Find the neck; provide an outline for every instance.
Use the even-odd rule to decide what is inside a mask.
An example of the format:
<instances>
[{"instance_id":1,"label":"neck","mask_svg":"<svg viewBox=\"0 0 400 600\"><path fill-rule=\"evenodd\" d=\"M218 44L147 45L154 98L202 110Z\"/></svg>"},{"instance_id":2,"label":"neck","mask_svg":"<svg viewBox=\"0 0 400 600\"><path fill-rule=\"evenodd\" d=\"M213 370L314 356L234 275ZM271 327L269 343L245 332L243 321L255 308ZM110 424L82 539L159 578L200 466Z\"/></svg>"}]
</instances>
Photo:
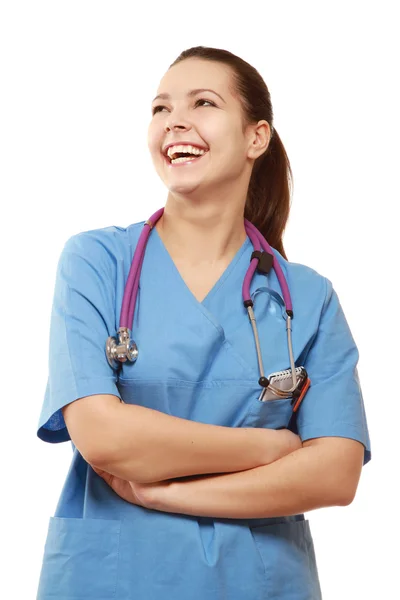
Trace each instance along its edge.
<instances>
[{"instance_id":1,"label":"neck","mask_svg":"<svg viewBox=\"0 0 400 600\"><path fill-rule=\"evenodd\" d=\"M208 206L206 210L196 207L179 207L179 211L167 203L164 212L155 227L167 249L176 259L189 265L209 267L216 266L231 259L245 242L247 236L244 224L244 217L242 211L234 213L231 207L221 213L218 207L213 209Z\"/></svg>"}]
</instances>

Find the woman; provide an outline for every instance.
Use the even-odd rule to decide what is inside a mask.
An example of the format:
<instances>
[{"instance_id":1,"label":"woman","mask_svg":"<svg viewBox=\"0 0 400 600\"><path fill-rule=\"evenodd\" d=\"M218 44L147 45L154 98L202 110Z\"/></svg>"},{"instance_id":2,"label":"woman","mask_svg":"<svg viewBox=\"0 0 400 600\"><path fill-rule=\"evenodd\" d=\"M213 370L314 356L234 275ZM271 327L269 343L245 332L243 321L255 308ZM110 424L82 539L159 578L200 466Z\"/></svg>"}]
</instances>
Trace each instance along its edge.
<instances>
[{"instance_id":1,"label":"woman","mask_svg":"<svg viewBox=\"0 0 400 600\"><path fill-rule=\"evenodd\" d=\"M73 458L54 517L50 518L37 598L145 600L188 599L262 600L268 598L317 600L321 595L312 537L304 512L326 506L347 506L354 498L362 467L371 459L370 442L357 370L358 351L332 283L308 266L288 262L281 239L289 215L291 171L287 155L275 129L269 92L259 73L247 63L225 50L197 47L183 52L163 77L153 104L147 142L156 171L169 190L164 212L151 229L146 246L131 334L138 348L137 360L120 363L118 370L106 350L106 341L117 332L125 286L144 221L122 228L113 226L76 234L66 242L58 266L51 323L49 377L37 432L40 439L54 443L72 440ZM242 295L243 280L254 256L245 218L256 226L267 240L286 279L293 302L292 345L296 368L304 365L311 383L295 413L290 395L260 400L260 375L257 348ZM266 376L289 368L286 308L277 274L271 267L255 271L250 288Z\"/></svg>"}]
</instances>

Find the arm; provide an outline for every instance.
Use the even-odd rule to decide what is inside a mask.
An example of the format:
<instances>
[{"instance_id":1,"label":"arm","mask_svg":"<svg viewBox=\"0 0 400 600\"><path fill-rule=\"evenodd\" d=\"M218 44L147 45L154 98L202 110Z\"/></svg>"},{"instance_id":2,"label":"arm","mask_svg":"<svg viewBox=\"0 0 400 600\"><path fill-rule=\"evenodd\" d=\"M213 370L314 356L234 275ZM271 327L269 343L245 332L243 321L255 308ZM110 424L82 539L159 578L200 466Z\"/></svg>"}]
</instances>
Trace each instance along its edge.
<instances>
[{"instance_id":1,"label":"arm","mask_svg":"<svg viewBox=\"0 0 400 600\"><path fill-rule=\"evenodd\" d=\"M151 409L136 405L117 403L111 407L107 419L103 419L104 427L98 430L102 432L103 444L98 443L96 447L109 449L91 456L90 463L124 480L148 483L198 474L221 473L241 471L270 463L295 448L301 443L298 437L290 431L252 428L235 428L205 424L179 418Z\"/></svg>"},{"instance_id":2,"label":"arm","mask_svg":"<svg viewBox=\"0 0 400 600\"><path fill-rule=\"evenodd\" d=\"M161 493L157 499L157 488L149 488L148 506L158 510L197 516L207 516L217 518L263 518L293 515L328 506L342 506L350 504L355 495L363 462L364 446L356 440L336 437L312 439L303 443L303 447L268 465L237 473L211 476L184 481L171 482L169 486L161 489Z\"/></svg>"}]
</instances>

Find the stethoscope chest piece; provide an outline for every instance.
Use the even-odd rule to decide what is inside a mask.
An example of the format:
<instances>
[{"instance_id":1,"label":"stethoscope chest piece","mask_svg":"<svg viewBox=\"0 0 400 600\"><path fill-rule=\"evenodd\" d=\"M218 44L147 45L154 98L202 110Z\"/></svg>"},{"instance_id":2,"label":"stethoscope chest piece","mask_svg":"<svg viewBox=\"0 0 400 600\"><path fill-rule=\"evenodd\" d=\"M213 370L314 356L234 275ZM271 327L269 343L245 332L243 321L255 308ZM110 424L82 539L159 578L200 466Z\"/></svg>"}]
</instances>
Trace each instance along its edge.
<instances>
[{"instance_id":1,"label":"stethoscope chest piece","mask_svg":"<svg viewBox=\"0 0 400 600\"><path fill-rule=\"evenodd\" d=\"M122 363L127 361L134 362L136 361L138 354L138 349L136 343L130 339L130 330L125 327L120 327L117 332L118 336L118 340L113 336L107 337L106 348L106 353L109 364L114 369L119 369Z\"/></svg>"}]
</instances>

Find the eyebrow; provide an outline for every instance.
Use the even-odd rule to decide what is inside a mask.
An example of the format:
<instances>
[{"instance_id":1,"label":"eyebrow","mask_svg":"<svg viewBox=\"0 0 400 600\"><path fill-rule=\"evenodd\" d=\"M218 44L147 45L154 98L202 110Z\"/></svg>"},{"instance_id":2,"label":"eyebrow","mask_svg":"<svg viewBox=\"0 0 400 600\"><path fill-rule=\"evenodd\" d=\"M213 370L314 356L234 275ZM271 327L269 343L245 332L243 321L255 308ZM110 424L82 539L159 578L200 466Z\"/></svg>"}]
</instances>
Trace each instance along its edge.
<instances>
[{"instance_id":1,"label":"eyebrow","mask_svg":"<svg viewBox=\"0 0 400 600\"><path fill-rule=\"evenodd\" d=\"M190 97L197 95L198 93L207 92L205 91L211 92L217 95L225 104L226 102L222 97L222 96L213 90L212 89L202 88L197 88L199 89L194 89L189 91L187 94ZM165 93L157 95L152 102L153 102L159 98L162 99L168 99L172 96L166 93Z\"/></svg>"}]
</instances>

